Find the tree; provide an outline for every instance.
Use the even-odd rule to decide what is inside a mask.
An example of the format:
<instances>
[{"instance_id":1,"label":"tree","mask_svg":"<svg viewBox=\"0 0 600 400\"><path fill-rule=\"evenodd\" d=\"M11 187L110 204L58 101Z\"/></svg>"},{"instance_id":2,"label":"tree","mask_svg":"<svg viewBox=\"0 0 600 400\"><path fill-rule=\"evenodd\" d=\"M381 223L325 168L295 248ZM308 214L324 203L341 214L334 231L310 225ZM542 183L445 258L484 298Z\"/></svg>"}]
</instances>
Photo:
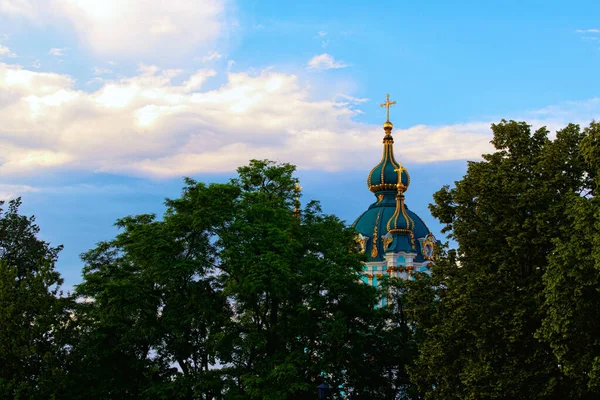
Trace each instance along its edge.
<instances>
[{"instance_id":1,"label":"tree","mask_svg":"<svg viewBox=\"0 0 600 400\"><path fill-rule=\"evenodd\" d=\"M92 398L195 398L210 399L222 392L220 380L209 368L215 364L218 349L218 337L226 324L230 323L231 310L216 281L214 264L216 255L213 239L214 226L225 223L229 215L222 215L221 211L232 209L227 203L240 191L232 185L215 185L207 186L188 180L182 199L166 201L168 208L162 221L157 221L154 215L142 215L120 219L116 225L123 230L113 241L103 243L81 256L85 263L83 284L77 286L77 294L81 300L77 315L80 326L80 334L74 347L74 352L79 360L73 380L80 382L73 390L76 396L87 398L93 388Z\"/></svg>"},{"instance_id":2,"label":"tree","mask_svg":"<svg viewBox=\"0 0 600 400\"><path fill-rule=\"evenodd\" d=\"M358 279L364 257L357 248L354 231L335 216L323 214L317 202L309 202L301 211L295 198L299 195L292 165L254 160L238 170L238 177L228 183L206 185L187 178L181 198L166 200L167 210L160 222L152 215L126 217L116 223L123 231L113 240L101 244L84 255L84 282L76 288L81 302L77 311L78 335L73 347L73 359L83 360L72 369L72 379L94 397L210 399L301 399L315 397L317 385L325 381L333 388L333 396L340 397L342 391L356 398L390 398L390 390L375 387L375 380L364 385L359 379L369 376L383 381L376 373L385 369L376 360L394 340L386 322L392 318L386 310L374 311L378 292Z\"/></svg>"},{"instance_id":3,"label":"tree","mask_svg":"<svg viewBox=\"0 0 600 400\"><path fill-rule=\"evenodd\" d=\"M348 378L354 369L361 368L356 352L368 334L376 298L375 290L359 282L359 272L362 268L363 255L359 253L354 240L354 232L335 216L324 215L316 202L309 202L301 212L294 212L296 190L293 165L285 164L277 165L273 162L252 160L249 166L238 169L239 177L232 183L242 191L235 203L231 223L218 229L219 267L225 292L233 303L235 323L231 327L233 350L229 359L223 360L231 366L232 385L230 391L244 398L299 399L314 397L317 384L325 380L339 396L339 387L348 390ZM363 360L364 351L357 355Z\"/></svg>"},{"instance_id":4,"label":"tree","mask_svg":"<svg viewBox=\"0 0 600 400\"><path fill-rule=\"evenodd\" d=\"M544 277L544 291L546 314L538 336L550 345L562 372L574 381L568 398L600 398L600 392L600 290L600 201L597 196L600 180L600 124L593 122L584 131L584 138L581 142L580 153L584 159L585 174L590 178L580 193L569 193L564 196L567 206L564 212L566 224L559 227L562 236L554 241L555 249L550 255L548 268Z\"/></svg>"},{"instance_id":5,"label":"tree","mask_svg":"<svg viewBox=\"0 0 600 400\"><path fill-rule=\"evenodd\" d=\"M419 314L430 311L423 308L431 307L434 291L427 279L428 274L414 273L414 280L407 280L400 278L382 278L378 295L387 299L386 306L371 310L369 331L352 340L353 361L357 367L349 369L348 387L352 389L349 397L360 399L422 399L422 391L410 380L409 369L413 366L418 354L418 350L423 338L423 328L415 323Z\"/></svg>"},{"instance_id":6,"label":"tree","mask_svg":"<svg viewBox=\"0 0 600 400\"><path fill-rule=\"evenodd\" d=\"M17 198L10 201L6 212L2 207L5 202L0 200L0 260L5 261L8 265L17 267L19 276L25 275L30 271L35 271L39 265L56 262L58 258L58 253L63 249L62 245L55 247L51 247L49 243L39 239L37 236L40 230L39 226L35 224L35 216L27 217L19 214L19 207L22 205L21 198Z\"/></svg>"},{"instance_id":7,"label":"tree","mask_svg":"<svg viewBox=\"0 0 600 400\"><path fill-rule=\"evenodd\" d=\"M484 155L481 162L469 162L466 175L451 188L445 187L435 193L431 211L445 226L444 231L458 243L458 249L441 258L433 269L432 284L437 290L432 313L421 315L426 334L412 377L430 399L501 399L569 398L570 381L562 373L550 346L535 337L545 313L542 307L543 301L544 275L548 269L548 257L553 253L557 241L566 240L565 231L559 228L570 224L566 213L568 198L581 192L589 180L579 148L584 135L578 125L570 125L558 132L555 140L550 140L544 127L532 133L528 124L505 120L493 126L495 153Z\"/></svg>"},{"instance_id":8,"label":"tree","mask_svg":"<svg viewBox=\"0 0 600 400\"><path fill-rule=\"evenodd\" d=\"M52 248L49 244L38 239L39 227L34 224L35 218L22 216L17 212L21 203L20 198L10 201L8 211L4 213L0 201L0 397L16 399L57 399L65 383L66 348L64 346L66 328L70 321L70 313L71 299L60 291L62 280L59 273L54 269L54 262L61 247Z\"/></svg>"}]
</instances>

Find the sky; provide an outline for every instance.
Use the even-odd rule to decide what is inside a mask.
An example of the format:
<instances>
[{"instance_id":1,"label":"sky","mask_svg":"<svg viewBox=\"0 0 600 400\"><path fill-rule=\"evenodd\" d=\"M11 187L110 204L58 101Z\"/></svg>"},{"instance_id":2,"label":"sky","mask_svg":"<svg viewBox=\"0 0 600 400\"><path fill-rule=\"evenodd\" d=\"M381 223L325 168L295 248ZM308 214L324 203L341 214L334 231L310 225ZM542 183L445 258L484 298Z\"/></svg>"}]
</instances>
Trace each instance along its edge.
<instances>
[{"instance_id":1,"label":"sky","mask_svg":"<svg viewBox=\"0 0 600 400\"><path fill-rule=\"evenodd\" d=\"M142 213L164 213L164 199L179 196L185 176L206 182L223 182L234 176L236 168L255 158L297 164L304 200L319 199L325 212L335 214L350 223L375 199L366 186L367 172L380 161L385 111L380 105L388 92L396 103L390 110L396 156L411 173L411 185L406 195L408 206L423 218L439 240L441 227L427 210L435 191L462 178L470 161L492 150L490 124L510 118L555 131L573 121L584 126L600 116L600 3L596 1L368 1L343 0L288 2L265 0L0 0L0 200L22 196L22 213L35 216L44 240L65 246L57 265L68 290L81 281L81 253L116 235L115 219Z\"/></svg>"}]
</instances>

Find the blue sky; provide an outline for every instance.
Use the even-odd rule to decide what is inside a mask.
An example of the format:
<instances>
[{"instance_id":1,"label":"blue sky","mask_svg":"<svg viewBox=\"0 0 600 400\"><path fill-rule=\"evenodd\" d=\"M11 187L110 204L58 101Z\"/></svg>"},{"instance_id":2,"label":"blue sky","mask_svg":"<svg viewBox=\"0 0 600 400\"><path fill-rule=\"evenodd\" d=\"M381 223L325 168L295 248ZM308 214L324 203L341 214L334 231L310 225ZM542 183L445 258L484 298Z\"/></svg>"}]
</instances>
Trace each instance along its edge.
<instances>
[{"instance_id":1,"label":"blue sky","mask_svg":"<svg viewBox=\"0 0 600 400\"><path fill-rule=\"evenodd\" d=\"M308 1L298 2L209 0L133 1L103 0L0 0L0 198L23 197L22 212L36 215L44 240L65 245L58 266L69 288L81 280L79 254L116 234L112 223L121 216L148 212L163 213L163 198L178 196L184 175L205 181L224 181L251 158L268 158L297 164L305 198L321 199L325 210L351 222L373 201L365 182L369 169L379 161L385 111L379 107L388 92L397 103L391 110L397 156L413 176L406 203L424 219L439 238L439 227L426 210L433 192L463 176L467 160L478 160L481 153L490 151L490 124L503 118L523 120L555 130L572 121L584 125L600 116L600 4L595 1L502 1L422 2Z\"/></svg>"}]
</instances>

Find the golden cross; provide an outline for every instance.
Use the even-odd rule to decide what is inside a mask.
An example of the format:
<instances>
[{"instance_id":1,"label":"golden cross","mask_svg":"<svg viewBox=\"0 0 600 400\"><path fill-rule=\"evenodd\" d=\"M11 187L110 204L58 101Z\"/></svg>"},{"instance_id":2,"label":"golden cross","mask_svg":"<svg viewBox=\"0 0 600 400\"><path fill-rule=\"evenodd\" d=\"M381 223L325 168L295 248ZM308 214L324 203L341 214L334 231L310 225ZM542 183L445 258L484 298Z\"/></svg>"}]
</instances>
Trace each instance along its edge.
<instances>
[{"instance_id":1,"label":"golden cross","mask_svg":"<svg viewBox=\"0 0 600 400\"><path fill-rule=\"evenodd\" d=\"M390 102L390 96L388 93L386 96L386 102L380 105L382 107L384 107L384 105L387 109L387 120L385 121L389 122L389 114L390 106L396 104L396 102L394 101Z\"/></svg>"},{"instance_id":2,"label":"golden cross","mask_svg":"<svg viewBox=\"0 0 600 400\"><path fill-rule=\"evenodd\" d=\"M406 170L406 167L405 169L400 161L399 164L398 162L399 166L396 170L395 168L394 171L398 173L399 182L400 184L401 177L401 173Z\"/></svg>"}]
</instances>

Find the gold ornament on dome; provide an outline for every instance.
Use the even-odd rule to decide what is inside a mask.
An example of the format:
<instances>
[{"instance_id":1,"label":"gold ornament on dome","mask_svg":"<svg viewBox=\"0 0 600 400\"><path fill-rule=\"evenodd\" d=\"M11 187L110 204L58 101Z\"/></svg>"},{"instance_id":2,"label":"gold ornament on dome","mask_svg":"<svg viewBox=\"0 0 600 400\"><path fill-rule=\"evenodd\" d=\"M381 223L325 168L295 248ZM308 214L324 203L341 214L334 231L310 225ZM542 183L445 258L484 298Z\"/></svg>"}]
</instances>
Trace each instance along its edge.
<instances>
[{"instance_id":1,"label":"gold ornament on dome","mask_svg":"<svg viewBox=\"0 0 600 400\"><path fill-rule=\"evenodd\" d=\"M366 250L367 240L368 242L369 237L363 235L359 233L357 233L356 237L355 235L355 240L359 245L362 253L364 254Z\"/></svg>"},{"instance_id":2,"label":"gold ornament on dome","mask_svg":"<svg viewBox=\"0 0 600 400\"><path fill-rule=\"evenodd\" d=\"M431 233L427 235L427 237L423 240L422 245L422 254L425 260L434 260L435 255L435 251L436 241L434 236Z\"/></svg>"},{"instance_id":3,"label":"gold ornament on dome","mask_svg":"<svg viewBox=\"0 0 600 400\"><path fill-rule=\"evenodd\" d=\"M381 214L381 210L377 216L375 223L373 235L373 241L371 255L372 258L376 258L378 255L377 243L378 239L378 225L380 218Z\"/></svg>"},{"instance_id":4,"label":"gold ornament on dome","mask_svg":"<svg viewBox=\"0 0 600 400\"><path fill-rule=\"evenodd\" d=\"M382 240L384 251L386 251L389 247L393 241L393 236L388 232L386 235L382 236Z\"/></svg>"}]
</instances>

